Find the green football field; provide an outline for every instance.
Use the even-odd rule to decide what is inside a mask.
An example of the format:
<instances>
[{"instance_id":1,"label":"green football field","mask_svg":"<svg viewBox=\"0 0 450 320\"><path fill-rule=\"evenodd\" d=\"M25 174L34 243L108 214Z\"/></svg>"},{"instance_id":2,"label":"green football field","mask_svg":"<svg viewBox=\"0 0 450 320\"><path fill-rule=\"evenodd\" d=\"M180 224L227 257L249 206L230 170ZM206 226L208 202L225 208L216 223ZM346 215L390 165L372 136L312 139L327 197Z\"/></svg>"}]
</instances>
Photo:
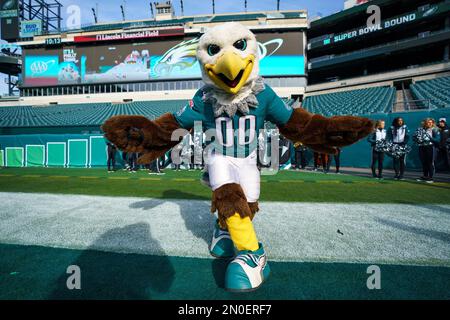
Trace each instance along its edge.
<instances>
[{"instance_id":1,"label":"green football field","mask_svg":"<svg viewBox=\"0 0 450 320\"><path fill-rule=\"evenodd\" d=\"M345 175L298 172L285 172L262 176L260 211L254 221L256 230L267 251L272 272L266 283L256 292L242 294L230 293L223 290L224 274L228 262L209 257L208 247L215 219L209 212L210 190L199 183L200 172L169 171L163 176L149 175L143 171L133 174L123 171L108 174L104 169L9 168L0 170L0 299L344 299L450 299L450 183L423 184L411 181L376 180ZM68 266L77 265L81 271L81 290L69 290L66 285ZM380 267L381 289L370 290L367 286L368 267L373 265Z\"/></svg>"}]
</instances>

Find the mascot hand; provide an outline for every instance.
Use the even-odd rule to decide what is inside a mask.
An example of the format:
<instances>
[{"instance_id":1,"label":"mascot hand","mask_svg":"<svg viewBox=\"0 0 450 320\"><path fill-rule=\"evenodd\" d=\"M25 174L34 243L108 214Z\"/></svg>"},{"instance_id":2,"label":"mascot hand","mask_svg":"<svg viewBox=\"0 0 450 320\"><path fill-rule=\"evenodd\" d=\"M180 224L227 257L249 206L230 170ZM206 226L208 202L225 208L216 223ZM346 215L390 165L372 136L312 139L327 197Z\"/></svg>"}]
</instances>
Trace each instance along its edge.
<instances>
[{"instance_id":1,"label":"mascot hand","mask_svg":"<svg viewBox=\"0 0 450 320\"><path fill-rule=\"evenodd\" d=\"M290 139L296 141L300 141L306 146L318 152L335 154L337 152L336 147L342 147L350 145L358 141L373 132L374 124L370 119L366 118L350 116L336 116L329 118L316 114L312 114L301 108L295 110L293 115L286 126L280 129L281 133Z\"/></svg>"},{"instance_id":2,"label":"mascot hand","mask_svg":"<svg viewBox=\"0 0 450 320\"><path fill-rule=\"evenodd\" d=\"M144 152L151 148L152 142L152 132L155 132L156 124L145 117L141 116L121 116L110 117L102 126L106 138L114 144L121 150L127 152Z\"/></svg>"},{"instance_id":3,"label":"mascot hand","mask_svg":"<svg viewBox=\"0 0 450 320\"><path fill-rule=\"evenodd\" d=\"M172 133L180 127L178 123L172 114L168 113L152 121L143 116L126 116L124 115L111 117L101 126L106 138L114 144L121 150L127 152L137 152L142 154L138 161L139 164L149 164L154 160L164 155L166 151L180 142L178 141L172 141Z\"/></svg>"}]
</instances>

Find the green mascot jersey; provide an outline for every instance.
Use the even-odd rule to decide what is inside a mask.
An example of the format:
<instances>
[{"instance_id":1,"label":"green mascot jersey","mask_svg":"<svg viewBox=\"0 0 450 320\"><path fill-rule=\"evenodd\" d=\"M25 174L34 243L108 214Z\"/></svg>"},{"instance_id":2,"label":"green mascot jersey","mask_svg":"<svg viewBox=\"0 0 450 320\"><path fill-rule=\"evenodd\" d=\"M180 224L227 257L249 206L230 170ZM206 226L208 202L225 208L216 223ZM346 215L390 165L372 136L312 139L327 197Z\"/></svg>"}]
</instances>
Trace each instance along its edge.
<instances>
[{"instance_id":1,"label":"green mascot jersey","mask_svg":"<svg viewBox=\"0 0 450 320\"><path fill-rule=\"evenodd\" d=\"M265 89L257 94L258 106L249 108L249 114L243 114L239 111L231 118L225 114L219 117L215 117L212 105L203 101L204 94L202 89L198 90L191 102L181 110L174 114L175 118L182 128L187 130L191 130L197 122L201 122L202 130L213 135L213 138L208 140L214 141L214 146L215 152L230 156L241 158L247 157L256 149L260 130L264 128L264 122L269 121L278 126L282 126L286 124L292 115L293 108L285 104L269 86L265 84Z\"/></svg>"}]
</instances>

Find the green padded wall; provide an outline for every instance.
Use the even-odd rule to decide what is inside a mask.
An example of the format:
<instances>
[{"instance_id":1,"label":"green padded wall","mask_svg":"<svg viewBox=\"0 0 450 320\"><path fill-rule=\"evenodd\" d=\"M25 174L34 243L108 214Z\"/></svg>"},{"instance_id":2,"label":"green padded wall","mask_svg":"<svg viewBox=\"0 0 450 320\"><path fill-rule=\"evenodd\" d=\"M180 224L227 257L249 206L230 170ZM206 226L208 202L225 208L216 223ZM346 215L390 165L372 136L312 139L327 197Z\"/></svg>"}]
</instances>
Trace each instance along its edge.
<instances>
[{"instance_id":1,"label":"green padded wall","mask_svg":"<svg viewBox=\"0 0 450 320\"><path fill-rule=\"evenodd\" d=\"M89 166L92 167L98 167L105 166L107 162L107 153L106 142L103 136L93 136L91 137L90 138L90 157Z\"/></svg>"},{"instance_id":2,"label":"green padded wall","mask_svg":"<svg viewBox=\"0 0 450 320\"><path fill-rule=\"evenodd\" d=\"M0 150L0 167L1 167L5 166L4 157L4 151L2 150Z\"/></svg>"},{"instance_id":3,"label":"green padded wall","mask_svg":"<svg viewBox=\"0 0 450 320\"><path fill-rule=\"evenodd\" d=\"M47 143L47 166L50 167L64 167L66 164L66 143L62 142L51 142Z\"/></svg>"},{"instance_id":4,"label":"green padded wall","mask_svg":"<svg viewBox=\"0 0 450 320\"><path fill-rule=\"evenodd\" d=\"M24 163L24 149L20 147L10 147L6 148L6 166L9 167L23 167Z\"/></svg>"},{"instance_id":5,"label":"green padded wall","mask_svg":"<svg viewBox=\"0 0 450 320\"><path fill-rule=\"evenodd\" d=\"M87 167L88 163L88 139L68 139L68 161L67 163L68 167L73 167L78 168L83 167Z\"/></svg>"},{"instance_id":6,"label":"green padded wall","mask_svg":"<svg viewBox=\"0 0 450 320\"><path fill-rule=\"evenodd\" d=\"M26 166L29 167L41 167L45 165L45 146L43 145L27 145L26 148Z\"/></svg>"}]
</instances>

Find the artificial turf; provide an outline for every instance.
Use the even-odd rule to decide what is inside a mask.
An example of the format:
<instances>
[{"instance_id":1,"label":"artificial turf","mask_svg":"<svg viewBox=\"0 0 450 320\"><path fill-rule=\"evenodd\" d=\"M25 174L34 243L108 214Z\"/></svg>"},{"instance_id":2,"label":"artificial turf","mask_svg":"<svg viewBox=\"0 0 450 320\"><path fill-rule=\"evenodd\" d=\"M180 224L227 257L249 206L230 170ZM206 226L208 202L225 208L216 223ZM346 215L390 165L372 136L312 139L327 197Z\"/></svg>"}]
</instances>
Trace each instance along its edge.
<instances>
[{"instance_id":1,"label":"artificial turf","mask_svg":"<svg viewBox=\"0 0 450 320\"><path fill-rule=\"evenodd\" d=\"M176 171L167 170L165 176L149 176L144 170L133 174L124 171L119 171L109 174L103 169L71 169L49 168L8 168L0 170L0 192L13 192L75 194L114 196L130 196L156 198L191 199L210 199L211 191L199 183L201 172ZM422 203L450 204L450 183L425 184L412 181L375 180L363 177L358 177L347 175L328 175L317 173L281 171L275 175L262 175L261 180L261 201L309 202L370 203L393 203L418 204Z\"/></svg>"},{"instance_id":2,"label":"artificial turf","mask_svg":"<svg viewBox=\"0 0 450 320\"><path fill-rule=\"evenodd\" d=\"M368 273L366 264L330 263L270 262L272 272L266 283L259 290L249 293L229 293L224 290L224 274L228 262L223 260L113 253L88 250L83 251L32 246L23 246L0 244L0 257L9 257L0 263L0 299L250 299L254 300L261 299L450 299L448 280L450 276L450 268L436 267L389 265L379 265L381 273L381 289L368 290L367 285ZM66 284L68 277L67 268L72 265L79 266L81 273L81 290L68 290Z\"/></svg>"}]
</instances>

